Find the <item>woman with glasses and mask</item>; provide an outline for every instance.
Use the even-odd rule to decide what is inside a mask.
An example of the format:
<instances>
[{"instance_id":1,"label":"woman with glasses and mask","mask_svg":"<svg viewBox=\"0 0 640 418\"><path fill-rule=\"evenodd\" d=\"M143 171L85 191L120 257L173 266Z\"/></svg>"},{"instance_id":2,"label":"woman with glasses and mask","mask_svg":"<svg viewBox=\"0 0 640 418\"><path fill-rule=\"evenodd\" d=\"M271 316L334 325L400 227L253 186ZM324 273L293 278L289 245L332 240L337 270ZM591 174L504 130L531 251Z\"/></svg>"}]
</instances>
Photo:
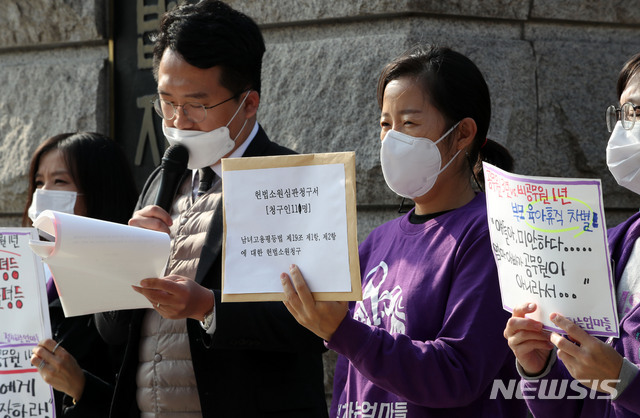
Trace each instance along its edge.
<instances>
[{"instance_id":1,"label":"woman with glasses and mask","mask_svg":"<svg viewBox=\"0 0 640 418\"><path fill-rule=\"evenodd\" d=\"M448 48L418 46L386 65L378 81L378 101L380 108L380 160L385 182L396 193L415 202L415 207L405 215L376 228L359 247L363 300L355 303L316 302L303 280L304 266L294 266L281 276L287 308L300 323L327 341L327 346L339 354L336 366L331 417L351 416L355 412L363 416L428 417L525 417L524 401L491 397L495 379L508 381L516 376L513 356L500 334L509 316L502 308L496 266L493 258L488 229L485 194L474 189L482 184L481 161L489 161L507 170L512 169L513 160L506 149L487 138L491 112L489 89L479 69L466 57Z\"/></svg>"},{"instance_id":2,"label":"woman with glasses and mask","mask_svg":"<svg viewBox=\"0 0 640 418\"><path fill-rule=\"evenodd\" d=\"M620 319L620 337L604 341L588 334L573 322L557 313L551 313L550 318L554 324L567 332L568 338L542 330L542 323L524 316L537 310L536 304L525 304L515 309L504 331L504 335L517 358L519 372L523 379L522 389L527 395L527 404L535 416L590 417L640 417L640 302L640 252L636 245L640 232L640 211L626 221L608 231L609 247L614 268L618 315ZM617 84L620 106L610 106L606 112L607 127L611 133L606 152L608 167L619 185L640 194L640 105L640 53L626 63L620 73ZM550 401L546 395L550 392L558 391L563 383L566 389L563 396Z\"/></svg>"},{"instance_id":3,"label":"woman with glasses and mask","mask_svg":"<svg viewBox=\"0 0 640 418\"><path fill-rule=\"evenodd\" d=\"M52 210L114 222L127 224L137 200L137 191L129 165L123 152L114 141L101 134L86 132L60 134L47 139L36 150L32 157L29 172L28 198L23 215L23 226L29 226L43 210ZM31 363L38 368L43 379L55 388L56 416L107 416L111 393L119 361L118 348L104 343L98 334L92 315L87 315L65 318L51 274L47 271L47 289L53 338L41 341L33 351ZM102 394L105 408L99 408L100 400L84 395L85 385L91 385L99 389L88 392Z\"/></svg>"}]
</instances>

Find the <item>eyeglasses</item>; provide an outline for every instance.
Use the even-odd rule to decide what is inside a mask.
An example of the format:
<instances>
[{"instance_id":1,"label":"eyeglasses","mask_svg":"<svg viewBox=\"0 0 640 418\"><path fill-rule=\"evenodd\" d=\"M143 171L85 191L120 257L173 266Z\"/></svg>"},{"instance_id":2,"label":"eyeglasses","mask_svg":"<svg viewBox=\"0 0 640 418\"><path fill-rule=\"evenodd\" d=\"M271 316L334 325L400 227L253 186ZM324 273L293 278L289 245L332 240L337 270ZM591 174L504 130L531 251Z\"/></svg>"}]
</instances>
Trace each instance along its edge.
<instances>
[{"instance_id":1,"label":"eyeglasses","mask_svg":"<svg viewBox=\"0 0 640 418\"><path fill-rule=\"evenodd\" d=\"M609 106L606 111L606 120L608 131L612 132L618 120L620 120L623 128L630 131L633 127L639 115L637 110L640 110L640 105L636 105L630 102L626 102L619 108L617 108L613 105Z\"/></svg>"},{"instance_id":2,"label":"eyeglasses","mask_svg":"<svg viewBox=\"0 0 640 418\"><path fill-rule=\"evenodd\" d=\"M211 109L221 105L233 99L237 98L240 94L237 94L221 102L211 106L205 106L199 103L185 103L181 105L177 105L158 97L152 101L154 109L159 116L166 120L173 120L177 114L177 108L182 107L184 114L188 120L194 123L198 123L204 121L207 115L207 109Z\"/></svg>"}]
</instances>

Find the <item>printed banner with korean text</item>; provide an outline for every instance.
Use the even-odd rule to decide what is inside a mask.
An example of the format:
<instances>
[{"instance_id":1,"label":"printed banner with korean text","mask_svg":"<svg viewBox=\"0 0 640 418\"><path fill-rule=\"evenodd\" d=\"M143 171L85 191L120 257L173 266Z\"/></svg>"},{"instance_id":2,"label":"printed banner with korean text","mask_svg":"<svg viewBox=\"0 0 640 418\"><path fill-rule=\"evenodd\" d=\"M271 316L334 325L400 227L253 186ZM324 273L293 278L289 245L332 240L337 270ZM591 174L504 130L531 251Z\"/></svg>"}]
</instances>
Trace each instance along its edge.
<instances>
[{"instance_id":1,"label":"printed banner with korean text","mask_svg":"<svg viewBox=\"0 0 640 418\"><path fill-rule=\"evenodd\" d=\"M602 199L600 179L579 179L524 176L508 173L484 162L488 220L493 252L498 268L503 307L509 311L522 303L535 302L539 309L529 316L543 323L545 329L565 333L549 320L550 313L556 312L568 317L590 334L602 336L618 336L618 321Z\"/></svg>"}]
</instances>

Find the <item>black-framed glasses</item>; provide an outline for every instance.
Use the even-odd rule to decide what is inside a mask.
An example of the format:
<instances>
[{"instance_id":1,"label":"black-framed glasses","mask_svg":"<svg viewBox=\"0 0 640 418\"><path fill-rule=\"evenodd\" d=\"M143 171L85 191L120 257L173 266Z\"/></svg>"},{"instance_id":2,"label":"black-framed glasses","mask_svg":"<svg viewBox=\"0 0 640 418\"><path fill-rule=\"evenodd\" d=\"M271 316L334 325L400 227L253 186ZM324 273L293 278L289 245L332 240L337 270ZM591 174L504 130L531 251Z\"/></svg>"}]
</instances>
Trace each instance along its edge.
<instances>
[{"instance_id":1,"label":"black-framed glasses","mask_svg":"<svg viewBox=\"0 0 640 418\"><path fill-rule=\"evenodd\" d=\"M626 130L631 130L640 115L637 111L640 111L640 105L636 105L630 102L625 102L619 109L613 105L609 106L606 111L606 120L608 131L612 132L618 120L620 120L623 128Z\"/></svg>"},{"instance_id":2,"label":"black-framed glasses","mask_svg":"<svg viewBox=\"0 0 640 418\"><path fill-rule=\"evenodd\" d=\"M188 120L194 123L198 123L204 121L207 115L207 109L211 109L221 105L238 97L242 93L239 93L219 103L209 106L205 106L202 104L193 102L185 103L181 105L171 103L158 97L152 101L154 109L159 116L166 120L173 120L177 114L177 108L182 107L184 114Z\"/></svg>"}]
</instances>

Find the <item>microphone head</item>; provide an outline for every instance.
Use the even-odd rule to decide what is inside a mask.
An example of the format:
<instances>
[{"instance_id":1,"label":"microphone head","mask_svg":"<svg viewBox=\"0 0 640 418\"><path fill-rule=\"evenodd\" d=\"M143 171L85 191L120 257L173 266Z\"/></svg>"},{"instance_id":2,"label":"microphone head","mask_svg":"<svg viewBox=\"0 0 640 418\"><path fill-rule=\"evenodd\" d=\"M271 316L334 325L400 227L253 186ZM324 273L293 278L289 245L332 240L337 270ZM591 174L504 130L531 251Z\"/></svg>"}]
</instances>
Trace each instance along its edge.
<instances>
[{"instance_id":1,"label":"microphone head","mask_svg":"<svg viewBox=\"0 0 640 418\"><path fill-rule=\"evenodd\" d=\"M170 170L174 171L184 172L187 167L189 155L186 147L180 144L175 144L166 149L164 154L161 165L163 169L171 166Z\"/></svg>"}]
</instances>

